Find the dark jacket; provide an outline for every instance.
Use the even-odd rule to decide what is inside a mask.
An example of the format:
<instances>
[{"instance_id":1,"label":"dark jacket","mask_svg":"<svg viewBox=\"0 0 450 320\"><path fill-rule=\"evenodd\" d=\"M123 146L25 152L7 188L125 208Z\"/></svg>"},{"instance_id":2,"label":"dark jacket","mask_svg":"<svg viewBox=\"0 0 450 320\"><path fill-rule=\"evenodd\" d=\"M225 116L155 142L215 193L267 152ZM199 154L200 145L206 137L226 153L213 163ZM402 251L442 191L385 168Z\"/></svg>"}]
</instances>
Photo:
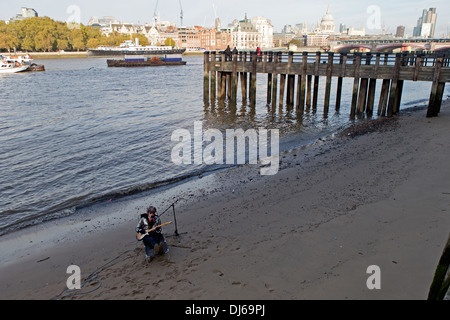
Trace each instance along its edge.
<instances>
[{"instance_id":1,"label":"dark jacket","mask_svg":"<svg viewBox=\"0 0 450 320\"><path fill-rule=\"evenodd\" d=\"M141 233L141 234L146 232L151 229L155 226L161 225L161 221L159 217L160 216L155 215L152 219L149 219L147 214L142 214L138 224L136 228L136 232ZM162 230L162 228L160 227L149 233L149 236L154 236L158 234L161 234Z\"/></svg>"}]
</instances>

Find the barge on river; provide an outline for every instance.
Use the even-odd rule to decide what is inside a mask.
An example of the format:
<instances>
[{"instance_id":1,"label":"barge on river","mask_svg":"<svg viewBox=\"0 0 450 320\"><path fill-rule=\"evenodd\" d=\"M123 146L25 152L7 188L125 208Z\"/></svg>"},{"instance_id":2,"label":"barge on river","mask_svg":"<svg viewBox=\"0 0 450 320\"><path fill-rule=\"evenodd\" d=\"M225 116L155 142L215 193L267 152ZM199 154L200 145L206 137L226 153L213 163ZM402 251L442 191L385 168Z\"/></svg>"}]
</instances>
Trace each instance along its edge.
<instances>
[{"instance_id":1,"label":"barge on river","mask_svg":"<svg viewBox=\"0 0 450 320\"><path fill-rule=\"evenodd\" d=\"M136 67L159 66L171 66L186 65L186 62L182 60L182 55L165 55L163 56L146 57L144 56L125 56L125 59L108 59L107 62L108 67Z\"/></svg>"}]
</instances>

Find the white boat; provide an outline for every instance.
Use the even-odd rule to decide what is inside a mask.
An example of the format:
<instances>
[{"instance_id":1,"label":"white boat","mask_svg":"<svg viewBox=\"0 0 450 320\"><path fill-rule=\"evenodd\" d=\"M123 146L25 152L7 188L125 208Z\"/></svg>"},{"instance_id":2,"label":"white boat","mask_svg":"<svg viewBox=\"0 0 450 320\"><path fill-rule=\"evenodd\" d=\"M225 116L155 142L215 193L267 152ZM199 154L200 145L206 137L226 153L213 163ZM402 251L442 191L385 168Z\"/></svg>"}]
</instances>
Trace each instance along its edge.
<instances>
[{"instance_id":1,"label":"white boat","mask_svg":"<svg viewBox=\"0 0 450 320\"><path fill-rule=\"evenodd\" d=\"M0 74L8 74L26 71L29 67L29 65L20 65L19 63L9 60L0 60Z\"/></svg>"},{"instance_id":2,"label":"white boat","mask_svg":"<svg viewBox=\"0 0 450 320\"><path fill-rule=\"evenodd\" d=\"M0 56L0 59L16 62L17 62L22 65L31 65L33 62L33 58L28 54L27 54L23 56L21 55L12 55L8 57L4 57Z\"/></svg>"},{"instance_id":3,"label":"white boat","mask_svg":"<svg viewBox=\"0 0 450 320\"><path fill-rule=\"evenodd\" d=\"M96 49L88 49L88 54L91 56L113 56L136 55L159 55L182 54L187 50L184 48L180 49L176 49L171 46L140 46L137 38L136 41L128 40L121 44L120 47L109 47L101 46Z\"/></svg>"}]
</instances>

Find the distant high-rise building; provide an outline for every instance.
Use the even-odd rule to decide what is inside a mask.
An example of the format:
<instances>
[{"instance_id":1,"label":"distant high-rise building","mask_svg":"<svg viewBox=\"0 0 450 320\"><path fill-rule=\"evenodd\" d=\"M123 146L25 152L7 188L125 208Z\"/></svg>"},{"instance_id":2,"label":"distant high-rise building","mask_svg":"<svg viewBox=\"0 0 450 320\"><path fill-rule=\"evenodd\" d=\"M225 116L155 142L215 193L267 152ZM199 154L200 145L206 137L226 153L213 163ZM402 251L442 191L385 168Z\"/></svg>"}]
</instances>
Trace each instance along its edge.
<instances>
[{"instance_id":1,"label":"distant high-rise building","mask_svg":"<svg viewBox=\"0 0 450 320\"><path fill-rule=\"evenodd\" d=\"M414 26L413 35L414 37L427 38L433 38L434 36L437 16L436 12L436 8L431 8L428 10L424 9L421 17L418 19L416 28Z\"/></svg>"},{"instance_id":2,"label":"distant high-rise building","mask_svg":"<svg viewBox=\"0 0 450 320\"><path fill-rule=\"evenodd\" d=\"M218 18L216 18L214 24L214 28L219 31L222 29L222 24L220 19Z\"/></svg>"},{"instance_id":3,"label":"distant high-rise building","mask_svg":"<svg viewBox=\"0 0 450 320\"><path fill-rule=\"evenodd\" d=\"M296 24L295 26L299 31L300 34L306 34L308 31L308 27L306 22L304 22L302 23Z\"/></svg>"},{"instance_id":4,"label":"distant high-rise building","mask_svg":"<svg viewBox=\"0 0 450 320\"><path fill-rule=\"evenodd\" d=\"M31 8L27 8L23 7L21 8L22 12L22 16L23 18L27 18L38 17L38 13L33 9Z\"/></svg>"},{"instance_id":5,"label":"distant high-rise building","mask_svg":"<svg viewBox=\"0 0 450 320\"><path fill-rule=\"evenodd\" d=\"M22 13L21 14L17 14L16 17L12 18L11 17L11 21L19 20L23 20L29 18L38 17L38 14L34 9L30 8L22 7L21 9Z\"/></svg>"},{"instance_id":6,"label":"distant high-rise building","mask_svg":"<svg viewBox=\"0 0 450 320\"><path fill-rule=\"evenodd\" d=\"M401 26L403 25L399 26L398 25L396 33L396 37L400 38L404 38L405 36L405 26Z\"/></svg>"},{"instance_id":7,"label":"distant high-rise building","mask_svg":"<svg viewBox=\"0 0 450 320\"><path fill-rule=\"evenodd\" d=\"M103 18L99 18L95 16L91 17L87 24L88 26L95 27L99 28L110 27L111 24L116 24L120 23L115 17L109 16L104 16Z\"/></svg>"}]
</instances>

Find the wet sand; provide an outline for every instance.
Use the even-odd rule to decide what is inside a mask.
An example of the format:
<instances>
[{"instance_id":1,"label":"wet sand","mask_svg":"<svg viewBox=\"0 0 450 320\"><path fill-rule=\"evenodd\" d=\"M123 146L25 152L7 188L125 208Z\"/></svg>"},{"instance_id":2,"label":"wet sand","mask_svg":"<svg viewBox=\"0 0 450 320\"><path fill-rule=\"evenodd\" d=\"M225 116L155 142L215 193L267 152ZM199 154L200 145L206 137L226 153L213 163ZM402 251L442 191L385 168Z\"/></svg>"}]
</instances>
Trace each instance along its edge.
<instances>
[{"instance_id":1,"label":"wet sand","mask_svg":"<svg viewBox=\"0 0 450 320\"><path fill-rule=\"evenodd\" d=\"M93 271L118 257L98 273L98 282L88 283L81 292L97 289L88 294L64 299L253 299L426 299L436 266L449 234L450 216L450 104L446 101L439 117L428 119L424 107L414 111L405 111L393 118L387 118L356 127L307 147L282 153L279 173L273 176L260 176L258 166L247 165L201 177L157 193L149 193L98 204L81 210L73 216L26 229L22 233L3 236L0 243L0 299L53 299L65 289L68 265L79 265L83 280ZM175 208L179 236L174 236L175 224L163 228L171 251L146 265L142 243L136 244L134 231L138 216L149 205L155 205L160 213L178 199ZM369 290L366 284L368 277L367 268L373 265L379 266L381 273L381 289ZM171 208L161 217L163 222L174 221Z\"/></svg>"}]
</instances>

